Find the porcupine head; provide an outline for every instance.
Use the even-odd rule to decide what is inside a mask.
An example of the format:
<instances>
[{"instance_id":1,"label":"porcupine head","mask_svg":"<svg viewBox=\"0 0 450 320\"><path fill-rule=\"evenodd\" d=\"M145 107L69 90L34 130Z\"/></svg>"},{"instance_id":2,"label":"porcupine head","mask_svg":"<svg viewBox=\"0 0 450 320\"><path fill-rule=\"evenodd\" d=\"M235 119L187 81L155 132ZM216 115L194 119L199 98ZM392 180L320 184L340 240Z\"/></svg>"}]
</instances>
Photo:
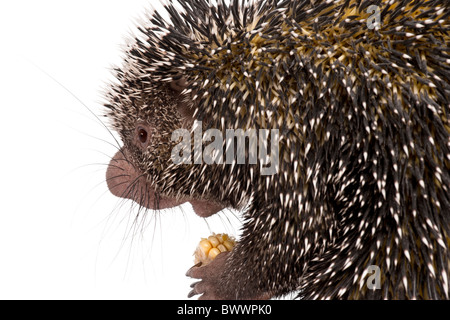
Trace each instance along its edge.
<instances>
[{"instance_id":1,"label":"porcupine head","mask_svg":"<svg viewBox=\"0 0 450 320\"><path fill-rule=\"evenodd\" d=\"M143 208L159 210L190 202L198 216L208 217L227 207L244 211L240 241L230 253L221 253L209 266L192 266L187 275L197 279L189 296L200 294L203 299L261 299L275 297L296 290L305 298L448 298L450 201L449 194L450 168L449 111L450 99L449 4L445 1L305 1L233 1L180 0L166 2L167 19L157 12L151 14L127 49L123 65L115 70L116 81L109 86L105 113L124 144L113 158L107 171L107 183L113 195L134 200ZM379 271L373 286L368 285L369 266ZM244 147L237 147L241 138Z\"/></svg>"}]
</instances>

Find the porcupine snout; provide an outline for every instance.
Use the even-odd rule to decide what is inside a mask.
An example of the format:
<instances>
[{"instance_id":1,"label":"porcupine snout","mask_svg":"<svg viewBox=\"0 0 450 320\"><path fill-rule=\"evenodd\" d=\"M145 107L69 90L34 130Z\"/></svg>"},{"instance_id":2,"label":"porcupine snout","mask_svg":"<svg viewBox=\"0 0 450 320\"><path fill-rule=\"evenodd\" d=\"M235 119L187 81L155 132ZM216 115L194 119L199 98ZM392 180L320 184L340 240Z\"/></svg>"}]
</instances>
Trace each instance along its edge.
<instances>
[{"instance_id":1,"label":"porcupine snout","mask_svg":"<svg viewBox=\"0 0 450 320\"><path fill-rule=\"evenodd\" d=\"M171 141L167 141L172 133L168 128L177 128L177 124L172 127L168 125L169 118L176 123L175 114L179 121L180 128L189 129L193 123L193 111L184 100L178 100L178 95L187 85L183 78L173 82L158 95L164 99L157 104L163 109L149 113L142 113L127 129L122 131L123 139L126 143L115 155L111 160L106 173L106 179L108 187L112 194L118 197L133 200L143 207L150 209L164 209L178 206L186 202L190 202L196 214L203 217L209 216L222 210L226 205L213 201L209 198L205 198L194 195L177 195L165 193L158 184L164 185L164 180L167 176L163 171L171 164L170 156L162 155L160 151L160 145L169 146Z\"/></svg>"},{"instance_id":2,"label":"porcupine snout","mask_svg":"<svg viewBox=\"0 0 450 320\"><path fill-rule=\"evenodd\" d=\"M159 195L150 181L148 181L146 175L141 172L133 163L130 159L127 148L122 147L111 160L106 173L106 179L108 187L112 194L121 198L131 199L139 203L140 205L150 209L163 209L173 207L180 205L187 201L178 200L174 198L170 198ZM149 124L141 123L136 126L133 135L133 144L143 151L146 149L151 142L153 129Z\"/></svg>"}]
</instances>

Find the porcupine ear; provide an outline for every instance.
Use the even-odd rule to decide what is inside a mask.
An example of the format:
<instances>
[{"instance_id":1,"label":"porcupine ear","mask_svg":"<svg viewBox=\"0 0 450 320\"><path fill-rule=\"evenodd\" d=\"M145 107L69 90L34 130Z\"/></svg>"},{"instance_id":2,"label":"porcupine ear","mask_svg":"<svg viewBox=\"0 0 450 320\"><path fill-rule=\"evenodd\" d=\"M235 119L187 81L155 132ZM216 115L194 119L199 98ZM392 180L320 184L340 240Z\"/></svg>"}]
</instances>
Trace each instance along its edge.
<instances>
[{"instance_id":1,"label":"porcupine ear","mask_svg":"<svg viewBox=\"0 0 450 320\"><path fill-rule=\"evenodd\" d=\"M186 79L182 76L175 78L174 79L170 84L171 89L172 89L178 93L180 93L187 87L187 83Z\"/></svg>"},{"instance_id":2,"label":"porcupine ear","mask_svg":"<svg viewBox=\"0 0 450 320\"><path fill-rule=\"evenodd\" d=\"M177 109L183 118L189 122L192 122L193 120L194 109L191 104L191 100L189 98L185 97L181 97L179 101ZM180 77L175 77L170 83L170 87L175 93L176 94L181 96L182 91L187 87L187 83L186 79L182 76L178 76Z\"/></svg>"}]
</instances>

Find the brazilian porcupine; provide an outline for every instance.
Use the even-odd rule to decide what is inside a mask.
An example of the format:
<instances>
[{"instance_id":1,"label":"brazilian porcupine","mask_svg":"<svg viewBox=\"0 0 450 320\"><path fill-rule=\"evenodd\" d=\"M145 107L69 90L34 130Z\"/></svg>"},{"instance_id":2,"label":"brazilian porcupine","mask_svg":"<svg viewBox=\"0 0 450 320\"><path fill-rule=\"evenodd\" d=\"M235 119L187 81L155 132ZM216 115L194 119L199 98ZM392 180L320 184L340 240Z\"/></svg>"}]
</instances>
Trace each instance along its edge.
<instances>
[{"instance_id":1,"label":"brazilian porcupine","mask_svg":"<svg viewBox=\"0 0 450 320\"><path fill-rule=\"evenodd\" d=\"M171 20L166 20L156 11L127 50L123 67L116 69L117 82L110 86L106 113L125 144L111 162L107 174L108 187L115 195L132 199L147 209L169 208L189 200L198 216L208 217L226 207L245 209L241 240L231 253L223 253L207 267L195 266L188 271L189 276L199 279L190 295L203 294L200 298L239 299L276 297L297 289L304 299L338 298L343 299L414 298L423 299L449 298L450 238L450 39L450 6L447 0L293 0L241 1L169 0L165 7ZM201 121L204 129L279 129L279 161L276 175L261 175L262 166L250 164L173 163L170 152L177 143L170 138L177 128L190 128L195 119ZM379 288L368 289L365 280L371 265L379 267Z\"/></svg>"}]
</instances>

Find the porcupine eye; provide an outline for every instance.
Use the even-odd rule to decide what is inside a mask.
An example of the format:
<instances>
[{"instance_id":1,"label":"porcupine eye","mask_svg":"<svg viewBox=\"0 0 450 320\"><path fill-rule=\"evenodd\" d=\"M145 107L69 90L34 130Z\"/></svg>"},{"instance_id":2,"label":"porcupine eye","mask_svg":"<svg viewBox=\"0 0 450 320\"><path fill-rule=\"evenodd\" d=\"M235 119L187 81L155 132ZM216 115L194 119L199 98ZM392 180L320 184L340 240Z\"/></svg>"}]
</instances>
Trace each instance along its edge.
<instances>
[{"instance_id":1,"label":"porcupine eye","mask_svg":"<svg viewBox=\"0 0 450 320\"><path fill-rule=\"evenodd\" d=\"M147 127L149 126L143 125L138 125L135 130L134 139L136 145L142 149L146 149L149 144L150 138L151 140L151 135L150 128Z\"/></svg>"},{"instance_id":2,"label":"porcupine eye","mask_svg":"<svg viewBox=\"0 0 450 320\"><path fill-rule=\"evenodd\" d=\"M142 128L138 129L138 138L139 140L142 144L146 144L148 136L148 134L146 130Z\"/></svg>"}]
</instances>

